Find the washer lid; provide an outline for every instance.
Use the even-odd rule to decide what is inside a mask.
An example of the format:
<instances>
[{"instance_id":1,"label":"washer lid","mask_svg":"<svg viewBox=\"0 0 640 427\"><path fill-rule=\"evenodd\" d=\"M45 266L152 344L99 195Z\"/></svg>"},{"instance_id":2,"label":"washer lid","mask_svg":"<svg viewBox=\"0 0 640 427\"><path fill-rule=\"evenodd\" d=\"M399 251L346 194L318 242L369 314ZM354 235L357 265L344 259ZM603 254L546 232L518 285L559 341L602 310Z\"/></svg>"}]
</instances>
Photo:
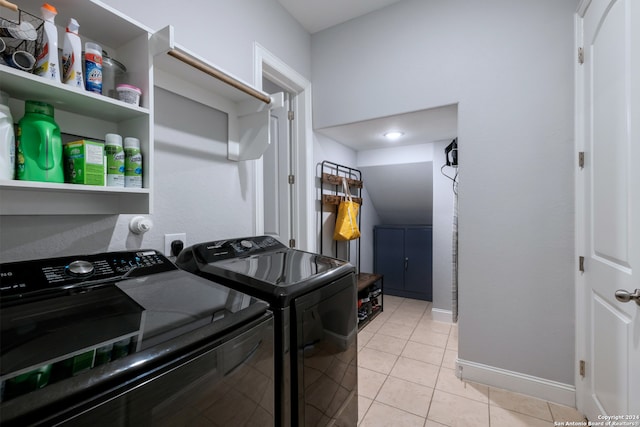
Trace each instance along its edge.
<instances>
[{"instance_id":1,"label":"washer lid","mask_svg":"<svg viewBox=\"0 0 640 427\"><path fill-rule=\"evenodd\" d=\"M234 322L241 323L247 320L244 310L250 306L259 303L255 298L214 282L208 281L187 272L177 270L151 276L117 282L116 286L145 309L145 316L141 348L144 349L232 316ZM261 312L267 310L264 303ZM255 316L253 309L250 316Z\"/></svg>"},{"instance_id":2,"label":"washer lid","mask_svg":"<svg viewBox=\"0 0 640 427\"><path fill-rule=\"evenodd\" d=\"M293 286L310 280L316 276L329 272L333 272L343 266L349 266L348 262L320 255L292 249L285 248L270 252L239 258L233 258L217 262L216 267L234 272L269 284L273 286L284 287Z\"/></svg>"},{"instance_id":3,"label":"washer lid","mask_svg":"<svg viewBox=\"0 0 640 427\"><path fill-rule=\"evenodd\" d=\"M209 279L265 300L270 303L285 306L290 299L315 289L348 274L353 274L355 270L351 263L326 256L288 248L268 236L255 237L198 244L183 251L180 255L177 262L180 267Z\"/></svg>"},{"instance_id":4,"label":"washer lid","mask_svg":"<svg viewBox=\"0 0 640 427\"><path fill-rule=\"evenodd\" d=\"M0 264L0 380L6 380L46 365L53 364L125 340L131 340L130 351L140 351L161 343L166 347L178 345L179 338L192 332L210 337L221 335L262 315L267 310L267 304L238 291L178 269L165 257L155 251L137 251L75 256Z\"/></svg>"}]
</instances>

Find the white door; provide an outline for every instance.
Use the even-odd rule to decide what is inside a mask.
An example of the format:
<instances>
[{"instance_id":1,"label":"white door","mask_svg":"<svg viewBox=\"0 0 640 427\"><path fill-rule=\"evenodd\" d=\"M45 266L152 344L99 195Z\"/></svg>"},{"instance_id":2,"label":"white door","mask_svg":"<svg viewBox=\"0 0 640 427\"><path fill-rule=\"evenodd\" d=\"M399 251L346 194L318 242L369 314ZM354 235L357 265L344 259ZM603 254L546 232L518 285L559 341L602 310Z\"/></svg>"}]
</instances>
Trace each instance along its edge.
<instances>
[{"instance_id":1,"label":"white door","mask_svg":"<svg viewBox=\"0 0 640 427\"><path fill-rule=\"evenodd\" d=\"M264 221L264 234L272 236L287 246L293 238L292 231L292 217L291 213L292 199L292 185L288 183L291 172L291 142L290 121L287 116L290 109L289 95L285 93L279 93L271 97L283 97L282 107L271 109L270 138L271 142L263 157Z\"/></svg>"},{"instance_id":2,"label":"white door","mask_svg":"<svg viewBox=\"0 0 640 427\"><path fill-rule=\"evenodd\" d=\"M624 417L617 420L632 423L618 425L640 425L640 398L640 306L633 300L624 303L615 298L618 290L640 294L640 187L640 2L636 0L592 0L584 10L583 18L578 20L578 36L582 30L582 45L584 49L584 63L578 69L578 122L577 134L579 151L584 151L585 165L577 174L577 255L584 255L584 271L577 279L577 313L578 359L584 360L584 376L578 374L576 384L578 408L592 421L603 421L603 415Z\"/></svg>"}]
</instances>

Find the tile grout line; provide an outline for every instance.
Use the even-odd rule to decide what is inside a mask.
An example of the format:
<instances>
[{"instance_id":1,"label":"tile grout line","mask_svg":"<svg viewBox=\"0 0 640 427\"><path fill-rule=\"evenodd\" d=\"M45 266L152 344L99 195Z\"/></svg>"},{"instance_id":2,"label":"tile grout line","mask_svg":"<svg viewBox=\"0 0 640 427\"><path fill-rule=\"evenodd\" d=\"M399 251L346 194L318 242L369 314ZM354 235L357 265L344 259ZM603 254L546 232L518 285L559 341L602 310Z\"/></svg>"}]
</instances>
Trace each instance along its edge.
<instances>
[{"instance_id":1,"label":"tile grout line","mask_svg":"<svg viewBox=\"0 0 640 427\"><path fill-rule=\"evenodd\" d=\"M429 402L429 407L427 412L427 416L425 418L425 425L429 417L429 416L433 402L433 401L435 394L436 388L442 367L441 365L440 368L438 370L438 374L436 377L431 398Z\"/></svg>"},{"instance_id":2,"label":"tile grout line","mask_svg":"<svg viewBox=\"0 0 640 427\"><path fill-rule=\"evenodd\" d=\"M493 407L502 409L509 412L526 416L546 422L554 423L555 419L551 410L550 405L551 402L540 399L530 396L504 389L497 388L489 386L489 392L490 394L492 389L505 391L510 393L523 396L528 399L541 400L546 404L547 408L552 419L551 421L547 419L541 418L537 416L530 414L514 409L503 407L497 404L493 405L491 403L491 398L489 398L489 407L494 406Z\"/></svg>"},{"instance_id":3,"label":"tile grout line","mask_svg":"<svg viewBox=\"0 0 640 427\"><path fill-rule=\"evenodd\" d=\"M437 391L437 386L440 375L442 371L444 361L444 357L447 349L445 345L445 349L444 349L442 358L434 386L431 398L429 402L429 407L427 412L427 416L425 419L425 425L424 423L425 427L428 420L429 420L429 416L433 402L433 401L435 394L436 389ZM450 328L450 332L451 334L451 330ZM447 342L448 344L448 339Z\"/></svg>"}]
</instances>

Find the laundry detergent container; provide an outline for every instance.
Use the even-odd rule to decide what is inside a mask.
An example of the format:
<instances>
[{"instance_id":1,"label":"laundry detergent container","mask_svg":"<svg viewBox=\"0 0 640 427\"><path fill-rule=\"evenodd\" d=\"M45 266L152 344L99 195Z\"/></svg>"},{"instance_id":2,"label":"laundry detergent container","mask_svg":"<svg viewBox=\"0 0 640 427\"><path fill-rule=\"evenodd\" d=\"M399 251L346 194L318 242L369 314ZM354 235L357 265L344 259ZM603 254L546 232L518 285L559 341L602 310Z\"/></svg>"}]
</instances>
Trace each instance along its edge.
<instances>
[{"instance_id":1,"label":"laundry detergent container","mask_svg":"<svg viewBox=\"0 0 640 427\"><path fill-rule=\"evenodd\" d=\"M17 160L16 175L17 179L22 180L64 183L64 175L62 163L63 159L63 150L60 129L54 120L54 109L52 105L36 101L25 101L25 114L18 124Z\"/></svg>"}]
</instances>

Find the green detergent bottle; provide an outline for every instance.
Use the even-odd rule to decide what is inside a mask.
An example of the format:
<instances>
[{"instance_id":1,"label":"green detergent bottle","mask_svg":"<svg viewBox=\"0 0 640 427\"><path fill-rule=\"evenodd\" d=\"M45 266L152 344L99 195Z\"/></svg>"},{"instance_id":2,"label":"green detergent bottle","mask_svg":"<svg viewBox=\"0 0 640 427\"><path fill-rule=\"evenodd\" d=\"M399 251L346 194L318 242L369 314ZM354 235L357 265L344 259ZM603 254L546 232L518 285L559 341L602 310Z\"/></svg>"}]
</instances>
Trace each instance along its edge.
<instances>
[{"instance_id":1,"label":"green detergent bottle","mask_svg":"<svg viewBox=\"0 0 640 427\"><path fill-rule=\"evenodd\" d=\"M18 124L16 175L17 179L22 180L64 183L62 140L59 127L54 120L54 109L52 105L36 101L25 101L25 114Z\"/></svg>"}]
</instances>

